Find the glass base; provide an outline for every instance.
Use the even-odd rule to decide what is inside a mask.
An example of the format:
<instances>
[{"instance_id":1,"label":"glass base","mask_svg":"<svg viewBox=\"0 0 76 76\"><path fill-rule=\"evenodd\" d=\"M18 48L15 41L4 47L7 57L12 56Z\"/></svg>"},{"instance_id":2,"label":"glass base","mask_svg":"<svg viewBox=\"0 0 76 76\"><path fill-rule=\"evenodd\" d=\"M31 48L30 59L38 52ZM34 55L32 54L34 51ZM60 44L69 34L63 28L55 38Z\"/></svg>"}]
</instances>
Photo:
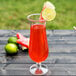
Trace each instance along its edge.
<instances>
[{"instance_id":1,"label":"glass base","mask_svg":"<svg viewBox=\"0 0 76 76\"><path fill-rule=\"evenodd\" d=\"M30 67L30 72L34 75L43 75L47 73L48 71L48 69L46 65L42 64L40 64L42 65L38 68L37 64L35 64Z\"/></svg>"}]
</instances>

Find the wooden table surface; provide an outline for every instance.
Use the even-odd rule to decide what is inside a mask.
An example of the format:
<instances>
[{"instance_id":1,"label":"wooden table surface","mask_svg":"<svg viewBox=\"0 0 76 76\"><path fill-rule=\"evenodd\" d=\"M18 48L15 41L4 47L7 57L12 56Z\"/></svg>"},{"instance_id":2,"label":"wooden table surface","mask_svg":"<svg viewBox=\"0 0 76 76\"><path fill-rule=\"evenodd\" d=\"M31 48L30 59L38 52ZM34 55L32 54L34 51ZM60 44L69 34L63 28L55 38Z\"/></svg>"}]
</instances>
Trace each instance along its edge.
<instances>
[{"instance_id":1,"label":"wooden table surface","mask_svg":"<svg viewBox=\"0 0 76 76\"><path fill-rule=\"evenodd\" d=\"M49 47L49 55L46 61L43 62L43 64L46 64L48 66L49 70L49 72L44 76L53 75L76 75L76 31L72 30L47 30L47 35ZM29 57L28 53L26 52L22 52L22 50L19 50L19 51L18 55L14 56L6 56L6 54L4 48L4 47L7 42L7 41L10 36L14 36L17 35L13 32L19 32L24 35L24 36L29 37L30 33L30 31L28 30L0 30L0 75L31 75L30 71L29 73L29 68L32 64L36 63L32 61Z\"/></svg>"}]
</instances>

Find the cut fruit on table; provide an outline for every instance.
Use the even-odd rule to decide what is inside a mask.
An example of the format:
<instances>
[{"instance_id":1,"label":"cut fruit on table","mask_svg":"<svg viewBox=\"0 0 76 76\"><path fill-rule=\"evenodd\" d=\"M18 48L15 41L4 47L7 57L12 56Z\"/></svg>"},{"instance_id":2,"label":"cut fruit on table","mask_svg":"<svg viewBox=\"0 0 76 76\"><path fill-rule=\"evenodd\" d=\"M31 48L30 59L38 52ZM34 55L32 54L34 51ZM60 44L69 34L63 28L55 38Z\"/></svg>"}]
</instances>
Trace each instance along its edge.
<instances>
[{"instance_id":1,"label":"cut fruit on table","mask_svg":"<svg viewBox=\"0 0 76 76\"><path fill-rule=\"evenodd\" d=\"M28 39L21 34L21 33L17 33L16 35L18 39Z\"/></svg>"},{"instance_id":2,"label":"cut fruit on table","mask_svg":"<svg viewBox=\"0 0 76 76\"><path fill-rule=\"evenodd\" d=\"M17 43L21 45L23 49L25 46L25 48L29 48L29 38L24 37L22 34L18 33L16 35L18 39L17 42Z\"/></svg>"},{"instance_id":3,"label":"cut fruit on table","mask_svg":"<svg viewBox=\"0 0 76 76\"><path fill-rule=\"evenodd\" d=\"M21 48L22 48L22 50L25 50L28 49L29 46L29 38L27 38L25 37L21 34L19 33L16 34L17 35L17 37L9 37L9 39L8 39L8 43L5 45L5 48L4 48L7 54L9 55L14 55L18 53L19 45L18 44L21 44ZM17 43L19 43L17 44Z\"/></svg>"},{"instance_id":4,"label":"cut fruit on table","mask_svg":"<svg viewBox=\"0 0 76 76\"><path fill-rule=\"evenodd\" d=\"M48 2L45 2L40 16L40 20L41 20L45 19L43 20L48 21L54 20L54 19L56 15L55 7L51 2L47 1Z\"/></svg>"},{"instance_id":5,"label":"cut fruit on table","mask_svg":"<svg viewBox=\"0 0 76 76\"><path fill-rule=\"evenodd\" d=\"M28 49L29 45L29 40L19 39L18 38L17 43L18 43L22 45L23 46L27 47Z\"/></svg>"}]
</instances>

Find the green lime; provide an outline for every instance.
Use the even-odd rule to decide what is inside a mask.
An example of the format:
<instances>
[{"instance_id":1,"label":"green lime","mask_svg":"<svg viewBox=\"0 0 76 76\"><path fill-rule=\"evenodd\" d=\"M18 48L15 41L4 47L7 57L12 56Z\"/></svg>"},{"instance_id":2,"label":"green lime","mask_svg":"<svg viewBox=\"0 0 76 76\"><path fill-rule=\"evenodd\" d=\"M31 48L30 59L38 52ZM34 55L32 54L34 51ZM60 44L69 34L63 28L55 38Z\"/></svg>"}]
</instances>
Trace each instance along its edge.
<instances>
[{"instance_id":1,"label":"green lime","mask_svg":"<svg viewBox=\"0 0 76 76\"><path fill-rule=\"evenodd\" d=\"M17 37L11 37L8 39L8 43L13 43L17 44L16 40L17 42Z\"/></svg>"},{"instance_id":2,"label":"green lime","mask_svg":"<svg viewBox=\"0 0 76 76\"><path fill-rule=\"evenodd\" d=\"M12 43L8 43L7 45L6 43L5 50L7 54L13 54L18 52L18 48L16 44Z\"/></svg>"}]
</instances>

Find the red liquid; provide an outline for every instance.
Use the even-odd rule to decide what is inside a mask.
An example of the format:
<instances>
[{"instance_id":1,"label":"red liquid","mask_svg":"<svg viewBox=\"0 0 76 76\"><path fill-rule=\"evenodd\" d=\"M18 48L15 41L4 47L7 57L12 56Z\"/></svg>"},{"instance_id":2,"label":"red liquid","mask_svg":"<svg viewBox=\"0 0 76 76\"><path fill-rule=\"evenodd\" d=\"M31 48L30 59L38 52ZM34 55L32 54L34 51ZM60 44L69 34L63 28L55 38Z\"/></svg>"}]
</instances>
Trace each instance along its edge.
<instances>
[{"instance_id":1,"label":"red liquid","mask_svg":"<svg viewBox=\"0 0 76 76\"><path fill-rule=\"evenodd\" d=\"M29 51L29 55L32 60L39 63L40 62L44 61L47 57L48 55L48 46L46 32L46 26L44 25L39 24L35 24L31 26L30 36L30 40Z\"/></svg>"}]
</instances>

